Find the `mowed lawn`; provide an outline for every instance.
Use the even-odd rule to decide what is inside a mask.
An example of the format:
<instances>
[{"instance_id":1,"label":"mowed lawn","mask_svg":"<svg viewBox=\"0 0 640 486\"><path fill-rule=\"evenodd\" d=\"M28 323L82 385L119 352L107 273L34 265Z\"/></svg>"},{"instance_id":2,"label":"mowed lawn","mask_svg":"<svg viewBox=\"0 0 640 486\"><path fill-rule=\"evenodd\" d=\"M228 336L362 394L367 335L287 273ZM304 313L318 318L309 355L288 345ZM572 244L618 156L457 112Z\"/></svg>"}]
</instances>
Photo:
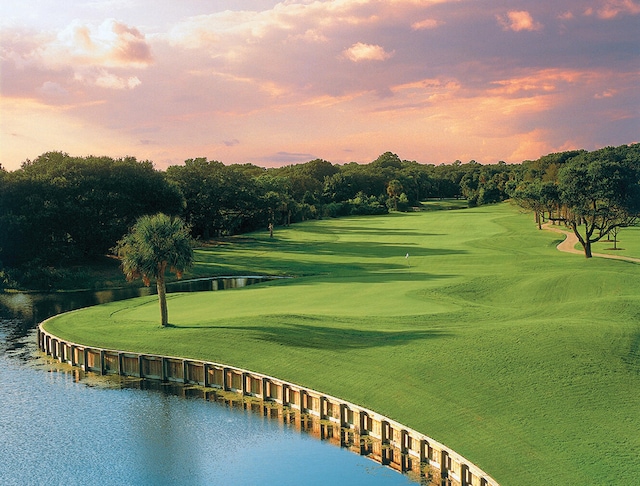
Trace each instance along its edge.
<instances>
[{"instance_id":1,"label":"mowed lawn","mask_svg":"<svg viewBox=\"0 0 640 486\"><path fill-rule=\"evenodd\" d=\"M504 486L539 485L636 485L640 476L640 264L563 254L554 249L562 236L537 229L531 216L506 203L480 208L313 221L277 230L273 239L265 232L242 236L229 243L198 251L198 273L223 275L235 273L292 275L296 277L237 290L169 295L170 328L160 329L156 296L104 305L61 316L47 323L48 330L64 338L101 347L204 359L246 368L295 382L376 410L441 441L484 469Z\"/></svg>"}]
</instances>

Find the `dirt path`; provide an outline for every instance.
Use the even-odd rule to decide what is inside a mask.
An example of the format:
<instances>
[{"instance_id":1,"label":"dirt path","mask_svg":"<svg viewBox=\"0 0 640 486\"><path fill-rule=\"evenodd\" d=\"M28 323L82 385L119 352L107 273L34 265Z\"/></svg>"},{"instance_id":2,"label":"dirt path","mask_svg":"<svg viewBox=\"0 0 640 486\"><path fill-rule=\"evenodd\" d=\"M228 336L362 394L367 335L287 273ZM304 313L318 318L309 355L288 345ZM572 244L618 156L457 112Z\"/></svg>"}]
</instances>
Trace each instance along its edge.
<instances>
[{"instance_id":1,"label":"dirt path","mask_svg":"<svg viewBox=\"0 0 640 486\"><path fill-rule=\"evenodd\" d=\"M584 250L576 249L575 246L579 242L577 237L572 231L568 231L555 226L550 223L547 223L542 226L543 229L566 235L565 238L561 243L557 245L557 250L569 253L584 255ZM591 253L595 257L606 258L640 263L640 258L629 257L598 253Z\"/></svg>"}]
</instances>

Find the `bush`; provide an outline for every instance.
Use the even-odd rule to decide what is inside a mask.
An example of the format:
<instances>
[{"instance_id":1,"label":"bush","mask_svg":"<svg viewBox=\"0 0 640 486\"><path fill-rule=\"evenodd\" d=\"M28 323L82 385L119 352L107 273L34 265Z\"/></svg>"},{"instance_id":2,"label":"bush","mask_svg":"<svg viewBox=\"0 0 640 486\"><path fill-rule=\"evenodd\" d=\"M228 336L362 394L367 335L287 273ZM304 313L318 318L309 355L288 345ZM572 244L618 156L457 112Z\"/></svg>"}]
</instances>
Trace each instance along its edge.
<instances>
[{"instance_id":1,"label":"bush","mask_svg":"<svg viewBox=\"0 0 640 486\"><path fill-rule=\"evenodd\" d=\"M329 217L336 218L342 216L346 216L350 214L350 207L349 203L335 202L330 202L332 203L325 204L322 209L322 213L323 217Z\"/></svg>"},{"instance_id":2,"label":"bush","mask_svg":"<svg viewBox=\"0 0 640 486\"><path fill-rule=\"evenodd\" d=\"M62 278L61 272L53 267L45 266L40 266L40 261L33 261L15 268L5 268L2 273L3 275L3 284L7 287L19 289L42 290L50 290L57 288Z\"/></svg>"},{"instance_id":3,"label":"bush","mask_svg":"<svg viewBox=\"0 0 640 486\"><path fill-rule=\"evenodd\" d=\"M479 194L477 200L478 205L497 203L502 201L502 194L498 188L493 183L489 183L487 186L480 189Z\"/></svg>"},{"instance_id":4,"label":"bush","mask_svg":"<svg viewBox=\"0 0 640 486\"><path fill-rule=\"evenodd\" d=\"M371 215L384 214L388 213L387 207L379 202L378 198L374 196L368 196L361 192L356 195L356 197L348 201L350 208L350 215Z\"/></svg>"},{"instance_id":5,"label":"bush","mask_svg":"<svg viewBox=\"0 0 640 486\"><path fill-rule=\"evenodd\" d=\"M407 195L403 192L399 197L397 203L398 212L399 211L406 212L410 209L410 204Z\"/></svg>"}]
</instances>

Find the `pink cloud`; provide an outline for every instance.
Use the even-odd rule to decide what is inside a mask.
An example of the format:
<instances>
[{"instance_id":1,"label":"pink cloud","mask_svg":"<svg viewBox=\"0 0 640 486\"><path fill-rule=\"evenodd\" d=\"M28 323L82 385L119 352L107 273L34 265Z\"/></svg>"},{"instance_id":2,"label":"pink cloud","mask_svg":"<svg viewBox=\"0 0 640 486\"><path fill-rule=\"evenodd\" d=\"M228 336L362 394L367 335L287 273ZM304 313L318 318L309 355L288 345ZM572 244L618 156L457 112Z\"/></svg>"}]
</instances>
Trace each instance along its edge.
<instances>
[{"instance_id":1,"label":"pink cloud","mask_svg":"<svg viewBox=\"0 0 640 486\"><path fill-rule=\"evenodd\" d=\"M357 42L343 52L344 57L354 62L369 61L383 61L393 56L394 52L386 52L382 46Z\"/></svg>"},{"instance_id":2,"label":"pink cloud","mask_svg":"<svg viewBox=\"0 0 640 486\"><path fill-rule=\"evenodd\" d=\"M42 85L38 90L42 95L46 97L59 98L65 98L70 94L67 90L58 83L50 81L45 81Z\"/></svg>"},{"instance_id":3,"label":"pink cloud","mask_svg":"<svg viewBox=\"0 0 640 486\"><path fill-rule=\"evenodd\" d=\"M621 14L625 14L636 15L640 14L640 5L632 0L603 0L599 8L593 9L589 9L585 14L590 15L595 12L600 19L611 19L616 17Z\"/></svg>"},{"instance_id":4,"label":"pink cloud","mask_svg":"<svg viewBox=\"0 0 640 486\"><path fill-rule=\"evenodd\" d=\"M411 26L413 30L423 30L434 29L444 24L446 22L438 20L429 18L423 20L412 23Z\"/></svg>"},{"instance_id":5,"label":"pink cloud","mask_svg":"<svg viewBox=\"0 0 640 486\"><path fill-rule=\"evenodd\" d=\"M616 95L616 90L612 89L607 89L599 93L596 93L594 96L595 99L600 99L611 98Z\"/></svg>"},{"instance_id":6,"label":"pink cloud","mask_svg":"<svg viewBox=\"0 0 640 486\"><path fill-rule=\"evenodd\" d=\"M116 36L116 40L113 50L113 57L125 65L136 64L145 65L150 64L153 60L150 47L147 43L144 35L139 32L136 28L130 27L118 22L113 21L112 25L112 29Z\"/></svg>"},{"instance_id":7,"label":"pink cloud","mask_svg":"<svg viewBox=\"0 0 640 486\"><path fill-rule=\"evenodd\" d=\"M141 81L136 76L126 77L120 77L114 74L103 71L96 77L95 82L96 86L108 89L133 89L140 85Z\"/></svg>"},{"instance_id":8,"label":"pink cloud","mask_svg":"<svg viewBox=\"0 0 640 486\"><path fill-rule=\"evenodd\" d=\"M44 62L48 64L66 64L70 63L108 67L144 67L154 62L150 47L142 33L135 28L126 25L113 19L107 19L99 25L84 24L76 20L59 33L56 39L43 47L42 57Z\"/></svg>"},{"instance_id":9,"label":"pink cloud","mask_svg":"<svg viewBox=\"0 0 640 486\"><path fill-rule=\"evenodd\" d=\"M523 31L537 31L543 28L542 24L534 21L530 13L526 11L511 11L504 15L498 15L497 18L498 22L502 25L505 30L511 30L516 32Z\"/></svg>"},{"instance_id":10,"label":"pink cloud","mask_svg":"<svg viewBox=\"0 0 640 486\"><path fill-rule=\"evenodd\" d=\"M18 29L4 31L1 41L2 47L3 93L20 98L37 98L48 104L58 104L62 103L81 104L91 100L92 95L85 89L93 87L112 90L131 90L141 85L140 78L131 72L146 68L154 63L150 46L145 37L138 29L109 18L99 24L83 23L75 20L55 33L48 32L36 33Z\"/></svg>"},{"instance_id":11,"label":"pink cloud","mask_svg":"<svg viewBox=\"0 0 640 486\"><path fill-rule=\"evenodd\" d=\"M316 156L335 162L368 162L389 149L406 158L434 162L475 159L486 162L535 158L572 140L579 146L598 143L615 145L637 135L637 42L632 22L593 22L597 18L632 14L639 0L532 2L520 10L452 0L295 0L238 2L226 12L201 2L175 2L166 11L145 0L136 3L138 18L124 8L118 21L70 9L62 26L53 17L45 29L30 25L0 31L1 104L10 101L16 105L0 129L0 145L6 162L10 147L20 147L16 162L53 148L81 154L102 150L109 155L124 152L162 164L202 155L226 162L265 162L265 154ZM63 18L63 12L53 0L43 0ZM543 29L545 36L513 35ZM581 15L588 4L592 4L591 20ZM82 15L85 21L70 20Z\"/></svg>"},{"instance_id":12,"label":"pink cloud","mask_svg":"<svg viewBox=\"0 0 640 486\"><path fill-rule=\"evenodd\" d=\"M574 19L574 15L571 11L567 11L562 13L556 17L561 20L570 20Z\"/></svg>"}]
</instances>

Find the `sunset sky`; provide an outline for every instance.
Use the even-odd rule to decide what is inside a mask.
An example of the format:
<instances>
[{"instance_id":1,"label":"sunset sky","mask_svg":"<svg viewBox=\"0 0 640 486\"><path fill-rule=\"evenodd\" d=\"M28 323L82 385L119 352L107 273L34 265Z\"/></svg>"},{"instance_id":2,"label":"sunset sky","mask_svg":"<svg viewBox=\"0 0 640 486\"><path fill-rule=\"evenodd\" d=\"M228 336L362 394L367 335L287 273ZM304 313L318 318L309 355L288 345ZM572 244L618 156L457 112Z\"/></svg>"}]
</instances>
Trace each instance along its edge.
<instances>
[{"instance_id":1,"label":"sunset sky","mask_svg":"<svg viewBox=\"0 0 640 486\"><path fill-rule=\"evenodd\" d=\"M574 148L591 149L640 141L640 0L315 0L32 0L0 3L0 164L9 171L47 151L58 150L74 155L132 156L153 161L158 169L181 163L187 158L204 157L229 164L250 162L262 166L277 166L323 158L334 163L369 162L388 150L405 159L426 163L519 161Z\"/></svg>"}]
</instances>

